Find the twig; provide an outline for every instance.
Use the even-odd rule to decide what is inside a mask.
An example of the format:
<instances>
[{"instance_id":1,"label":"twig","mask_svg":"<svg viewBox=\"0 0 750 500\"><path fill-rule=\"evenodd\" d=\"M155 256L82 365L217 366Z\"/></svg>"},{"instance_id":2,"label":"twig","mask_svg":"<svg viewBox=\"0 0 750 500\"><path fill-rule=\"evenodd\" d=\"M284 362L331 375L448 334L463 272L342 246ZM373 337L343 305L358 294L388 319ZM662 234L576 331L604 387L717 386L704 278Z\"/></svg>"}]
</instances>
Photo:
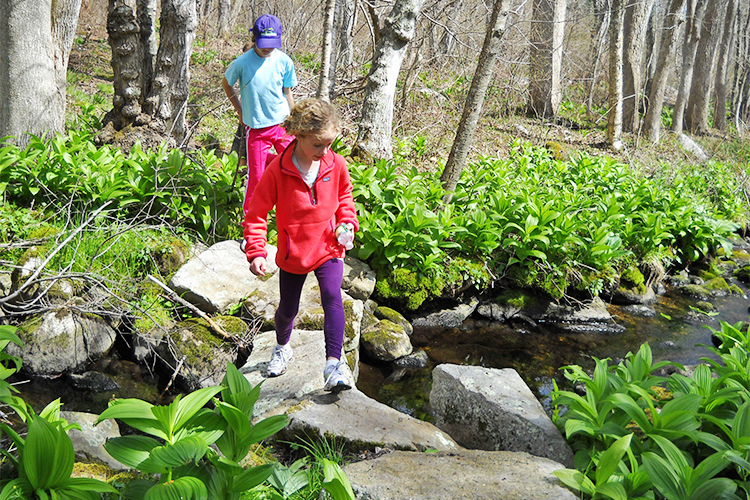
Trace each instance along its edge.
<instances>
[{"instance_id":1,"label":"twig","mask_svg":"<svg viewBox=\"0 0 750 500\"><path fill-rule=\"evenodd\" d=\"M180 297L171 289L169 287L153 276L149 274L147 278L166 291L169 299L175 301L188 308L196 314L207 321L214 331L227 340L229 340L235 343L239 343L238 339L234 336L229 334L220 326L211 319L208 315L192 304Z\"/></svg>"},{"instance_id":2,"label":"twig","mask_svg":"<svg viewBox=\"0 0 750 500\"><path fill-rule=\"evenodd\" d=\"M13 293L0 299L0 304L4 304L13 300L19 296L21 292L28 288L41 273L46 266L61 249L66 245L105 209L113 200L109 200L100 207L82 224L75 230L49 254L45 260L24 283L24 284Z\"/></svg>"},{"instance_id":3,"label":"twig","mask_svg":"<svg viewBox=\"0 0 750 500\"><path fill-rule=\"evenodd\" d=\"M186 360L187 356L183 355L176 367L169 382L163 391L161 395L163 397L167 392L170 388L174 382L181 368Z\"/></svg>"}]
</instances>

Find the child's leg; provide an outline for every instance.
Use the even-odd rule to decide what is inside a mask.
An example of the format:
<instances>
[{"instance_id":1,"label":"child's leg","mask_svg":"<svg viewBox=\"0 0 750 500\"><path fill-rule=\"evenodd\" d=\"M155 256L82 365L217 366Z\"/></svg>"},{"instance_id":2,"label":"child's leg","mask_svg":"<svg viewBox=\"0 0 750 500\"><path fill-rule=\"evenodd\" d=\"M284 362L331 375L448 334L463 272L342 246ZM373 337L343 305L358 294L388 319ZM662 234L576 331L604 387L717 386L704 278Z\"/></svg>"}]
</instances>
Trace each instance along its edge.
<instances>
[{"instance_id":1,"label":"child's leg","mask_svg":"<svg viewBox=\"0 0 750 500\"><path fill-rule=\"evenodd\" d=\"M278 345L285 345L289 343L294 324L294 320L298 312L301 293L307 274L300 275L289 273L279 269L279 278L280 300L279 305L275 314L275 327Z\"/></svg>"},{"instance_id":2,"label":"child's leg","mask_svg":"<svg viewBox=\"0 0 750 500\"><path fill-rule=\"evenodd\" d=\"M260 129L252 129L248 127L246 137L246 146L248 174L247 186L245 196L243 203L243 211L247 213L250 200L255 189L266 167L266 161L272 142L274 136L273 127L268 127Z\"/></svg>"},{"instance_id":3,"label":"child's leg","mask_svg":"<svg viewBox=\"0 0 750 500\"><path fill-rule=\"evenodd\" d=\"M331 259L314 270L319 283L322 304L324 311L324 330L327 358L340 359L341 356L345 326L345 317L341 294L341 287L343 275L343 259Z\"/></svg>"},{"instance_id":4,"label":"child's leg","mask_svg":"<svg viewBox=\"0 0 750 500\"><path fill-rule=\"evenodd\" d=\"M294 136L288 135L285 130L280 124L274 127L272 144L273 144L276 154L271 153L269 152L266 158L266 166L270 164L275 158L283 152L290 143L294 140Z\"/></svg>"}]
</instances>

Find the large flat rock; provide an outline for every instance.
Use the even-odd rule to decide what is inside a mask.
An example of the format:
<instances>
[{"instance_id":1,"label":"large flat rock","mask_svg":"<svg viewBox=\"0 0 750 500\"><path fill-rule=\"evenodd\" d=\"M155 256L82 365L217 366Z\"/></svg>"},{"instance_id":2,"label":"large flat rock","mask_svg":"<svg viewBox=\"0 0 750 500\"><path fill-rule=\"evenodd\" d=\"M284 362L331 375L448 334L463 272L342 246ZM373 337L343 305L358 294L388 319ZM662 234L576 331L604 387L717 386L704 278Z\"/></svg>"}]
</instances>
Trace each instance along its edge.
<instances>
[{"instance_id":1,"label":"large flat rock","mask_svg":"<svg viewBox=\"0 0 750 500\"><path fill-rule=\"evenodd\" d=\"M573 500L579 498L562 485L552 472L564 467L554 461L520 452L462 450L457 452L427 453L405 452L392 452L373 460L368 460L344 466L344 471L351 482L357 500L434 500L438 499L463 500Z\"/></svg>"},{"instance_id":2,"label":"large flat rock","mask_svg":"<svg viewBox=\"0 0 750 500\"><path fill-rule=\"evenodd\" d=\"M294 331L290 342L294 351L295 361L289 365L286 373L278 377L267 377L267 364L276 341L274 332L261 333L254 340L253 351L241 371L253 386L262 382L259 400L255 404L254 418L261 418L286 412L290 418L290 424L280 435L288 439L298 435L332 436L348 444L350 449L373 449L377 447L410 450L455 450L459 448L451 438L431 424L418 420L371 399L355 388L336 395L323 391L323 371L325 356L323 331Z\"/></svg>"}]
</instances>

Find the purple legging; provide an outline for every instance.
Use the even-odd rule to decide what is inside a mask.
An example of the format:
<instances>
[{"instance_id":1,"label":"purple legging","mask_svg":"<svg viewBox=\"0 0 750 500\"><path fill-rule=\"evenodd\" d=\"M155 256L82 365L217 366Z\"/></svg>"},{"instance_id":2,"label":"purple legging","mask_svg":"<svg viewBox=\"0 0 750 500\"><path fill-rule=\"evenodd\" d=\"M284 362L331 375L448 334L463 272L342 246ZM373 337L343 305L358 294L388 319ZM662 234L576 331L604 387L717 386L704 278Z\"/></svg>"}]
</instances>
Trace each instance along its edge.
<instances>
[{"instance_id":1,"label":"purple legging","mask_svg":"<svg viewBox=\"0 0 750 500\"><path fill-rule=\"evenodd\" d=\"M345 317L341 295L341 287L343 275L343 259L330 259L313 271L318 279L324 313L324 332L326 348L326 357L340 359L342 348L345 325ZM307 274L293 274L280 269L280 302L275 315L275 326L278 344L283 345L287 344L290 340L295 318L298 312L301 293Z\"/></svg>"}]
</instances>

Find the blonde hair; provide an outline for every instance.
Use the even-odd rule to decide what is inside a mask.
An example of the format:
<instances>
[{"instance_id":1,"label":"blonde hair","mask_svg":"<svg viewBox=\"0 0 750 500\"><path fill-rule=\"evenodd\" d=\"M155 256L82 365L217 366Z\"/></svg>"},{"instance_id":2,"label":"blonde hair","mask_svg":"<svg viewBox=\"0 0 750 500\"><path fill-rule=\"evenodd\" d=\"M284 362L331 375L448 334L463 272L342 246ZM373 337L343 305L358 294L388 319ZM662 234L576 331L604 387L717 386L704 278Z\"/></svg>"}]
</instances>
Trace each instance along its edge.
<instances>
[{"instance_id":1,"label":"blonde hair","mask_svg":"<svg viewBox=\"0 0 750 500\"><path fill-rule=\"evenodd\" d=\"M300 101L293 107L290 114L284 122L283 125L289 135L301 136L316 135L331 130L337 133L341 130L341 120L335 107L327 101L313 98L308 98Z\"/></svg>"}]
</instances>

